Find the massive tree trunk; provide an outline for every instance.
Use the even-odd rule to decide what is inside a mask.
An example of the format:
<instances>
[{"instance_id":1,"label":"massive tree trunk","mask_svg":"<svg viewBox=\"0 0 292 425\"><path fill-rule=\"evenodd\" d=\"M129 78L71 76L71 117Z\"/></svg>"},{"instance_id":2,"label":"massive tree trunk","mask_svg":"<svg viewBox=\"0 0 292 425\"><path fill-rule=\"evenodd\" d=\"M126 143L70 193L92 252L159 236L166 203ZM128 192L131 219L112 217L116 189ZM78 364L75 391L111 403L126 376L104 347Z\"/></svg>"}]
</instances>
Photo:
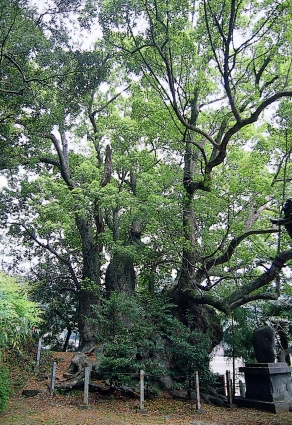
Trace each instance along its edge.
<instances>
[{"instance_id":1,"label":"massive tree trunk","mask_svg":"<svg viewBox=\"0 0 292 425\"><path fill-rule=\"evenodd\" d=\"M81 282L77 277L74 267L67 258L63 259L59 254L58 258L65 262L74 280L78 296L78 324L80 341L79 344L81 349L85 351L93 345L94 338L98 330L92 319L94 319L100 302L100 254L101 248L98 240L98 236L103 230L103 221L97 197L94 201L92 211L84 211L83 198L79 199L76 194L75 200L76 204L75 209L75 220L79 235L81 244L82 272L82 277ZM52 133L43 136L51 140L58 155L59 161L48 157L40 158L40 161L55 166L59 169L63 180L69 191L79 189L79 185L72 178L69 161L69 149L65 131L60 127L60 139ZM110 180L111 174L111 149L107 146L104 167L104 174L101 181L101 186L105 186ZM101 168L102 163L98 164Z\"/></svg>"},{"instance_id":2,"label":"massive tree trunk","mask_svg":"<svg viewBox=\"0 0 292 425\"><path fill-rule=\"evenodd\" d=\"M109 265L106 270L105 281L107 295L108 299L112 293L115 292L126 294L130 296L134 294L135 289L136 277L132 258L129 254L120 252L116 252L111 260Z\"/></svg>"},{"instance_id":3,"label":"massive tree trunk","mask_svg":"<svg viewBox=\"0 0 292 425\"><path fill-rule=\"evenodd\" d=\"M107 297L111 297L110 296L112 292L116 292L124 294L131 296L135 293L136 283L136 274L134 266L134 262L131 254L126 250L127 246L133 245L138 248L144 245L141 241L141 228L140 230L141 223L139 222L132 226L128 239L125 245L125 250L120 249L120 250L115 252L107 268L105 278L105 282Z\"/></svg>"},{"instance_id":4,"label":"massive tree trunk","mask_svg":"<svg viewBox=\"0 0 292 425\"><path fill-rule=\"evenodd\" d=\"M82 244L82 255L83 261L82 280L79 291L79 304L78 325L80 336L80 348L85 350L90 348L93 344L94 336L98 330L92 320L96 315L96 309L98 308L100 300L100 265L99 254L90 222L84 218L78 215L76 218L76 222L79 232Z\"/></svg>"},{"instance_id":5,"label":"massive tree trunk","mask_svg":"<svg viewBox=\"0 0 292 425\"><path fill-rule=\"evenodd\" d=\"M198 153L194 152L189 139L186 139L186 149L184 159L184 178L183 183L185 191L183 206L183 221L184 235L187 242L187 248L183 248L182 263L178 282L171 295L174 303L177 307L175 313L181 322L209 336L211 341L210 350L220 342L222 337L222 329L218 315L214 309L206 305L196 304L189 296L186 290L199 291L199 289L196 285L196 270L198 266L198 254L196 245L196 241L198 237L198 232L195 215L194 195L198 190L209 191L209 180L206 172L202 177L202 181L193 181L195 168L198 158ZM193 116L194 124L196 116Z\"/></svg>"}]
</instances>

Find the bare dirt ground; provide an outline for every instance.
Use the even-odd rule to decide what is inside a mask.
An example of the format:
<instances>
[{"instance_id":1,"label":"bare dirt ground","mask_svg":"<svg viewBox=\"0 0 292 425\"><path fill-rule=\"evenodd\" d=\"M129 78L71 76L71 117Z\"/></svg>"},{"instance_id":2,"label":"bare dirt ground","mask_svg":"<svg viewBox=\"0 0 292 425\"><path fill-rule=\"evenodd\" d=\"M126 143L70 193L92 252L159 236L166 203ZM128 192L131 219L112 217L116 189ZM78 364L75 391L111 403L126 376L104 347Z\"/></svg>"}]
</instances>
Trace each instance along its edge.
<instances>
[{"instance_id":1,"label":"bare dirt ground","mask_svg":"<svg viewBox=\"0 0 292 425\"><path fill-rule=\"evenodd\" d=\"M51 397L48 390L48 377L32 377L25 385L25 389L40 389L44 391L32 397L22 396L22 390L12 396L5 413L0 414L0 425L38 425L42 424L49 425L157 425L161 424L172 425L279 425L292 425L292 411L279 414L275 414L254 409L218 407L202 404L203 413L197 413L195 402L174 400L165 395L160 397L150 399L145 401L146 414L136 413L139 406L139 400L124 398L117 395L106 399L95 393L90 393L88 409L83 404L83 391L75 391L71 394L63 395L57 394ZM74 353L54 353L53 357L57 364L57 375L61 380L63 373L67 368Z\"/></svg>"}]
</instances>

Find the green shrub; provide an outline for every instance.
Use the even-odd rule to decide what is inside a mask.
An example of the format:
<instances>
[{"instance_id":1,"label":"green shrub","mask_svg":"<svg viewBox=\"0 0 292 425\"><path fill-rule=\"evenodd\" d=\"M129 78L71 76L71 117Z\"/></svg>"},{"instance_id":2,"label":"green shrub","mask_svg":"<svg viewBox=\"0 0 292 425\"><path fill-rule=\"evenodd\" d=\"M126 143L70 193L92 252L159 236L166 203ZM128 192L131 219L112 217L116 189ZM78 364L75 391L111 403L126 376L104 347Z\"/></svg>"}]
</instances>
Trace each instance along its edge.
<instances>
[{"instance_id":1,"label":"green shrub","mask_svg":"<svg viewBox=\"0 0 292 425\"><path fill-rule=\"evenodd\" d=\"M4 411L6 407L10 392L10 388L7 368L2 363L5 352L9 352L15 354L20 353L31 338L31 326L40 323L40 311L36 304L32 302L28 299L28 289L24 282L20 282L15 278L0 272L0 357L0 412Z\"/></svg>"},{"instance_id":2,"label":"green shrub","mask_svg":"<svg viewBox=\"0 0 292 425\"><path fill-rule=\"evenodd\" d=\"M109 300L105 301L99 319L99 328L104 331L98 336L103 348L103 355L98 370L102 378L106 378L121 383L129 383L133 377L137 381L139 369L143 369L149 377L149 381L157 382L161 376L170 376L180 382L187 382L189 376L193 376L195 369L199 371L201 384L206 386L212 384L212 375L209 370L209 359L208 350L210 343L206 335L193 331L175 318L172 313L172 306L167 299L163 300L163 296L136 295L131 297L114 293Z\"/></svg>"},{"instance_id":3,"label":"green shrub","mask_svg":"<svg viewBox=\"0 0 292 425\"><path fill-rule=\"evenodd\" d=\"M0 326L1 330L0 335L0 349L4 350L9 348L18 351L20 351L24 343L31 335L31 326L40 323L40 311L38 307L34 302L30 301L27 294L28 290L27 284L18 282L16 278L7 275L0 271Z\"/></svg>"},{"instance_id":4,"label":"green shrub","mask_svg":"<svg viewBox=\"0 0 292 425\"><path fill-rule=\"evenodd\" d=\"M10 392L10 388L9 383L7 367L6 369L5 367L0 365L0 413L2 413L6 408L6 407Z\"/></svg>"}]
</instances>

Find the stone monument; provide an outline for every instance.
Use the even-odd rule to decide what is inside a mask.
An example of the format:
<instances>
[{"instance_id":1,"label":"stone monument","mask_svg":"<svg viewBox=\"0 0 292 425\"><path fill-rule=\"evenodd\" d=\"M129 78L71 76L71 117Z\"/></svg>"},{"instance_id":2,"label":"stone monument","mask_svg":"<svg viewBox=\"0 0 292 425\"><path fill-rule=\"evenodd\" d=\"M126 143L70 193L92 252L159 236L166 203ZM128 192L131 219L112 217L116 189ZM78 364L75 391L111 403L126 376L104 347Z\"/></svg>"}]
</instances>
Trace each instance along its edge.
<instances>
[{"instance_id":1,"label":"stone monument","mask_svg":"<svg viewBox=\"0 0 292 425\"><path fill-rule=\"evenodd\" d=\"M240 367L239 371L244 373L246 389L245 397L235 397L234 402L240 407L251 407L258 408L270 411L274 413L278 413L288 411L292 405L292 393L291 374L292 368L285 363L275 363L276 352L275 351L275 337L273 329L269 326L265 326L255 330L253 336L253 342L257 363L246 364L244 367Z\"/></svg>"},{"instance_id":2,"label":"stone monument","mask_svg":"<svg viewBox=\"0 0 292 425\"><path fill-rule=\"evenodd\" d=\"M254 349L256 359L258 363L274 363L276 358L275 341L275 334L273 328L269 326L264 326L254 330L253 335L252 341Z\"/></svg>"}]
</instances>

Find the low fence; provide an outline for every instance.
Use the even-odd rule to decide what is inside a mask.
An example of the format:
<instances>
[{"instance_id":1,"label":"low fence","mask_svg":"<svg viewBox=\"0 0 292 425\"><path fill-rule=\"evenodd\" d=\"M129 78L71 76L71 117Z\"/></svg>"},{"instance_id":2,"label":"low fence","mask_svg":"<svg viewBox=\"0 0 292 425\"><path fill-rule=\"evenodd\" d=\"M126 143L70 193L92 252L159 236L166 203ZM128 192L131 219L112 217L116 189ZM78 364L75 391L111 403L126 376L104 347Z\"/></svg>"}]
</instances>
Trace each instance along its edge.
<instances>
[{"instance_id":1,"label":"low fence","mask_svg":"<svg viewBox=\"0 0 292 425\"><path fill-rule=\"evenodd\" d=\"M236 391L232 381L230 372L228 369L225 375L219 375L218 378L220 378L219 385L217 386L217 390L227 397L228 404L231 405ZM185 377L189 379L189 393L195 393L196 410L197 414L203 411L201 408L200 391L199 375L198 371L194 371L194 375ZM140 386L139 384L140 398L139 409L137 409L137 413L145 413L146 411L144 404L145 400L145 371L140 369ZM84 388L84 395L83 402L85 406L89 406L89 388L91 371L89 367L85 367ZM50 381L50 388L49 395L53 396L55 388L55 382L57 367L57 363L53 361L52 365ZM38 346L35 371L39 370L42 345L42 339L40 338L38 342ZM244 390L243 385L239 384L241 396ZM131 375L137 376L137 373L132 373ZM120 375L129 375L121 373Z\"/></svg>"},{"instance_id":2,"label":"low fence","mask_svg":"<svg viewBox=\"0 0 292 425\"><path fill-rule=\"evenodd\" d=\"M223 376L218 374L216 385L216 389L218 393L227 397L230 404L231 396L233 400L235 395L239 395L243 397L245 396L245 389L244 374L242 373L235 373L235 375L232 380L230 370L226 370L226 372Z\"/></svg>"},{"instance_id":3,"label":"low fence","mask_svg":"<svg viewBox=\"0 0 292 425\"><path fill-rule=\"evenodd\" d=\"M193 380L189 379L189 388L190 392L194 392L195 394L196 413L202 413L203 411L201 407L199 375L198 371L194 371ZM145 371L141 369L139 374L140 378L140 383L139 387L140 395L140 399L139 408L137 409L137 413L146 413L147 411L144 406L145 398ZM91 371L89 367L85 367L84 388L84 393L83 402L85 406L89 406L89 388ZM232 380L230 377L230 371L226 371L226 388L224 387L225 392L226 390L228 404L232 405L233 395L233 389ZM55 387L55 380L57 367L57 363L53 361L51 373L50 388L50 396L53 396ZM132 376L137 376L137 374L133 372ZM130 375L121 373L120 375Z\"/></svg>"}]
</instances>

